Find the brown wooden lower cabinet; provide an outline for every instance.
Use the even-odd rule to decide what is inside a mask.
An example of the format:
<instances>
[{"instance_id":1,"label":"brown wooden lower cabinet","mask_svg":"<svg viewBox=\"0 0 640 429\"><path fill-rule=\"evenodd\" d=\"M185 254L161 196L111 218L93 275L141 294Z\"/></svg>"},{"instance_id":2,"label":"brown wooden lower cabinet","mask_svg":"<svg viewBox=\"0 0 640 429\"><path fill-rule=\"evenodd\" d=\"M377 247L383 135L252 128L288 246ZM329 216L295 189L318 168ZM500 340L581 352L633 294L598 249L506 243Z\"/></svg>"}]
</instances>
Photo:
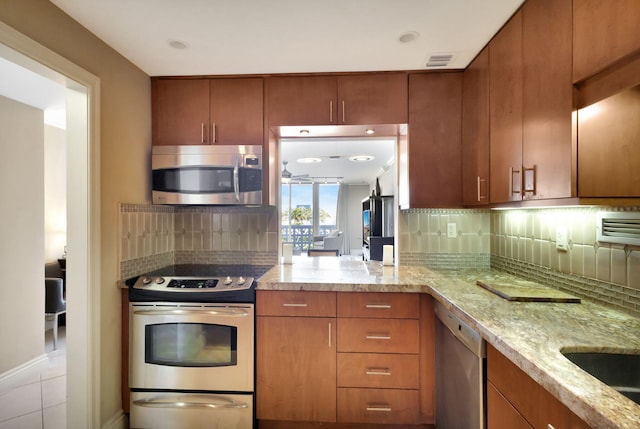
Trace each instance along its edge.
<instances>
[{"instance_id":1,"label":"brown wooden lower cabinet","mask_svg":"<svg viewBox=\"0 0 640 429\"><path fill-rule=\"evenodd\" d=\"M526 429L530 428L541 429L547 429L551 427L558 429L587 429L591 427L582 420L524 372L489 344L487 348L487 429L519 428Z\"/></svg>"}]
</instances>

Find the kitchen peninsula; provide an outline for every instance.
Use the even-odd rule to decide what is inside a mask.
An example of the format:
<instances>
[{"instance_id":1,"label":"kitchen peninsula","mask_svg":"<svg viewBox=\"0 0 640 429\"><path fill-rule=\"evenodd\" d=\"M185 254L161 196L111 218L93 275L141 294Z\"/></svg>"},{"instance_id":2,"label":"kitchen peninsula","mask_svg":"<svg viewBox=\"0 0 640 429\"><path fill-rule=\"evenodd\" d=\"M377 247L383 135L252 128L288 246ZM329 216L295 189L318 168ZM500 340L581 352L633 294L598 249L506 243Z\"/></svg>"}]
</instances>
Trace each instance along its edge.
<instances>
[{"instance_id":1,"label":"kitchen peninsula","mask_svg":"<svg viewBox=\"0 0 640 429\"><path fill-rule=\"evenodd\" d=\"M336 258L310 258L298 260L289 265L276 265L258 280L257 294L287 291L338 293L351 292L385 293L398 292L402 295L418 294L415 301L419 301L418 295L430 295L479 332L491 347L505 356L567 408L590 426L596 428L636 428L640 426L640 406L629 400L577 367L561 354L561 350L631 350L640 351L640 320L585 300L578 304L570 303L510 302L476 285L477 280L488 282L522 282L519 278L493 269L466 271L435 271L420 267L404 266L385 267L378 262L347 261Z\"/></svg>"}]
</instances>

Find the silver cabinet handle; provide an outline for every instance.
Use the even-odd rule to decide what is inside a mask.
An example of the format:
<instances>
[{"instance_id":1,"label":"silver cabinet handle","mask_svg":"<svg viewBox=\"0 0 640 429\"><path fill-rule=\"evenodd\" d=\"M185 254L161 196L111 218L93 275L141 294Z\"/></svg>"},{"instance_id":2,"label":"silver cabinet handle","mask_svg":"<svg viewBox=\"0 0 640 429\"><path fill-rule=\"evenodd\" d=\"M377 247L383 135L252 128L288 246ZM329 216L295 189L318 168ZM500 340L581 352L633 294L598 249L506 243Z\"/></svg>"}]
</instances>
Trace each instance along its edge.
<instances>
[{"instance_id":1,"label":"silver cabinet handle","mask_svg":"<svg viewBox=\"0 0 640 429\"><path fill-rule=\"evenodd\" d=\"M217 138L216 137L216 123L212 123L211 126L211 141L212 143L216 143Z\"/></svg>"},{"instance_id":2,"label":"silver cabinet handle","mask_svg":"<svg viewBox=\"0 0 640 429\"><path fill-rule=\"evenodd\" d=\"M205 125L203 121L201 124L201 143L206 143L205 138Z\"/></svg>"},{"instance_id":3,"label":"silver cabinet handle","mask_svg":"<svg viewBox=\"0 0 640 429\"><path fill-rule=\"evenodd\" d=\"M514 189L514 175L517 174L519 175L521 171L520 169L517 170L512 167L510 167L510 191L512 195L521 194L522 181L521 179L520 188L516 189Z\"/></svg>"},{"instance_id":4,"label":"silver cabinet handle","mask_svg":"<svg viewBox=\"0 0 640 429\"><path fill-rule=\"evenodd\" d=\"M345 123L346 123L345 105L345 101L343 99L342 104L342 122Z\"/></svg>"},{"instance_id":5,"label":"silver cabinet handle","mask_svg":"<svg viewBox=\"0 0 640 429\"><path fill-rule=\"evenodd\" d=\"M199 409L203 408L208 409L245 409L249 406L245 403L232 401L216 402L208 401L210 402L198 402L180 401L177 397L175 401L155 399L147 399L133 401L133 404L138 406L150 408L162 408Z\"/></svg>"},{"instance_id":6,"label":"silver cabinet handle","mask_svg":"<svg viewBox=\"0 0 640 429\"><path fill-rule=\"evenodd\" d=\"M328 345L331 349L332 345L332 324L330 321L328 324Z\"/></svg>"},{"instance_id":7,"label":"silver cabinet handle","mask_svg":"<svg viewBox=\"0 0 640 429\"><path fill-rule=\"evenodd\" d=\"M367 406L366 410L368 411L379 412L390 412L393 410L389 407L379 406Z\"/></svg>"},{"instance_id":8,"label":"silver cabinet handle","mask_svg":"<svg viewBox=\"0 0 640 429\"><path fill-rule=\"evenodd\" d=\"M391 340L391 336L381 335L368 335L364 338L368 339L375 340Z\"/></svg>"},{"instance_id":9,"label":"silver cabinet handle","mask_svg":"<svg viewBox=\"0 0 640 429\"><path fill-rule=\"evenodd\" d=\"M282 303L283 307L306 307L309 305L306 303Z\"/></svg>"},{"instance_id":10,"label":"silver cabinet handle","mask_svg":"<svg viewBox=\"0 0 640 429\"><path fill-rule=\"evenodd\" d=\"M329 105L330 121L328 122L333 123L333 102L331 99Z\"/></svg>"},{"instance_id":11,"label":"silver cabinet handle","mask_svg":"<svg viewBox=\"0 0 640 429\"><path fill-rule=\"evenodd\" d=\"M241 158L237 158L236 163L233 170L233 175L234 191L236 199L236 202L240 202L239 178L239 171L241 160L242 162Z\"/></svg>"},{"instance_id":12,"label":"silver cabinet handle","mask_svg":"<svg viewBox=\"0 0 640 429\"><path fill-rule=\"evenodd\" d=\"M390 309L392 308L391 305L387 304L366 304L366 308L373 309Z\"/></svg>"},{"instance_id":13,"label":"silver cabinet handle","mask_svg":"<svg viewBox=\"0 0 640 429\"><path fill-rule=\"evenodd\" d=\"M532 168L522 167L523 173L523 192L530 192L534 195L536 195L537 170L536 165L535 164ZM527 177L531 175L531 185L527 187Z\"/></svg>"},{"instance_id":14,"label":"silver cabinet handle","mask_svg":"<svg viewBox=\"0 0 640 429\"><path fill-rule=\"evenodd\" d=\"M484 196L482 196L481 189L481 184L482 182L486 182L486 179L481 179L481 177L479 176L477 176L477 201L480 202L484 199L486 199L486 195Z\"/></svg>"},{"instance_id":15,"label":"silver cabinet handle","mask_svg":"<svg viewBox=\"0 0 640 429\"><path fill-rule=\"evenodd\" d=\"M547 429L555 429L553 425L552 424L548 424L547 427Z\"/></svg>"},{"instance_id":16,"label":"silver cabinet handle","mask_svg":"<svg viewBox=\"0 0 640 429\"><path fill-rule=\"evenodd\" d=\"M387 368L368 368L365 374L368 375L386 376L390 376L391 374L390 370Z\"/></svg>"}]
</instances>

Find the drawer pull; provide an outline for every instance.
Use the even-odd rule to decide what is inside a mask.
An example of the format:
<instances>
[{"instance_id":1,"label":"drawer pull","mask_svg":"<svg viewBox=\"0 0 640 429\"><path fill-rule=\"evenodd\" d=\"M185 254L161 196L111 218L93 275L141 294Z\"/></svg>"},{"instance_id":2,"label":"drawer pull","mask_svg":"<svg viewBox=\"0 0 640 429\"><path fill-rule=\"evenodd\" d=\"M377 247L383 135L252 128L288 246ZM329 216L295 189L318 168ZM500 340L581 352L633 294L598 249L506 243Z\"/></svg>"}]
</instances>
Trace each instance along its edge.
<instances>
[{"instance_id":1,"label":"drawer pull","mask_svg":"<svg viewBox=\"0 0 640 429\"><path fill-rule=\"evenodd\" d=\"M390 412L393 410L389 407L381 406L368 406L366 409L366 411L380 412Z\"/></svg>"},{"instance_id":2,"label":"drawer pull","mask_svg":"<svg viewBox=\"0 0 640 429\"><path fill-rule=\"evenodd\" d=\"M367 303L366 308L373 309L390 309L392 308L391 305L387 304L368 304Z\"/></svg>"},{"instance_id":3,"label":"drawer pull","mask_svg":"<svg viewBox=\"0 0 640 429\"><path fill-rule=\"evenodd\" d=\"M548 424L547 427L549 429L555 429L553 425L552 424Z\"/></svg>"},{"instance_id":4,"label":"drawer pull","mask_svg":"<svg viewBox=\"0 0 640 429\"><path fill-rule=\"evenodd\" d=\"M367 372L366 370L366 375L375 375L386 376L390 376L391 374L390 370L387 368L368 368Z\"/></svg>"},{"instance_id":5,"label":"drawer pull","mask_svg":"<svg viewBox=\"0 0 640 429\"><path fill-rule=\"evenodd\" d=\"M286 307L306 307L309 305L305 303L283 303L283 306Z\"/></svg>"},{"instance_id":6,"label":"drawer pull","mask_svg":"<svg viewBox=\"0 0 640 429\"><path fill-rule=\"evenodd\" d=\"M391 336L385 335L368 335L367 334L366 339L371 340L391 340Z\"/></svg>"}]
</instances>

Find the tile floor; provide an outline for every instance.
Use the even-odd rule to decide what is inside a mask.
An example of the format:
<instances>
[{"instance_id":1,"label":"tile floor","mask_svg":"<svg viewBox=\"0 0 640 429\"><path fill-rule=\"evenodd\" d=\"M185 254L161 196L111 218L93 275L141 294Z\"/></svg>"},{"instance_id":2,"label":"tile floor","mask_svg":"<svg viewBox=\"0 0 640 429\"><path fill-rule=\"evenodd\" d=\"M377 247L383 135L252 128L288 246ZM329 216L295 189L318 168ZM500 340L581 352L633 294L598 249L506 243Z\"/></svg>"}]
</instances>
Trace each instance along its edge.
<instances>
[{"instance_id":1,"label":"tile floor","mask_svg":"<svg viewBox=\"0 0 640 429\"><path fill-rule=\"evenodd\" d=\"M0 396L0 429L66 429L66 337L65 326L60 326L58 333L58 348L54 352L52 330L47 330L45 336L46 343L45 347L49 360L49 366L38 376L27 382Z\"/></svg>"}]
</instances>

